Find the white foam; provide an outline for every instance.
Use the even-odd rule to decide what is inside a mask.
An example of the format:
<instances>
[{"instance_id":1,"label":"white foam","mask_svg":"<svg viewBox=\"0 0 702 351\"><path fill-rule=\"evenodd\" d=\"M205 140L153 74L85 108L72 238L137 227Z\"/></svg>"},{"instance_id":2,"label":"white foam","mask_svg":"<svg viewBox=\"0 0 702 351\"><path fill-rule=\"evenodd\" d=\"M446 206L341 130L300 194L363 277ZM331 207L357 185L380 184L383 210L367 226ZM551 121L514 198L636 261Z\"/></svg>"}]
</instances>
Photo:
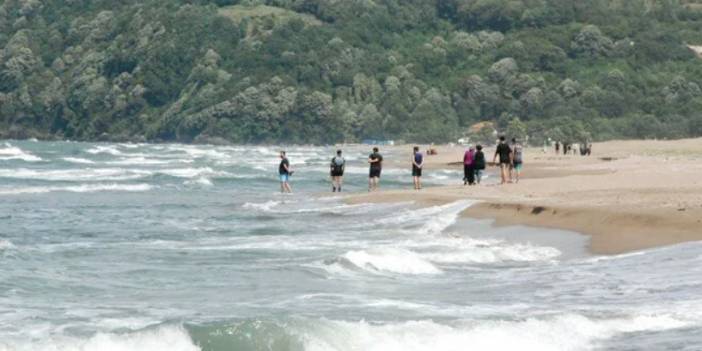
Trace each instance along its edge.
<instances>
[{"instance_id":1,"label":"white foam","mask_svg":"<svg viewBox=\"0 0 702 351\"><path fill-rule=\"evenodd\" d=\"M113 146L105 146L99 145L85 151L91 154L107 154L115 156L123 155L123 153Z\"/></svg>"},{"instance_id":2,"label":"white foam","mask_svg":"<svg viewBox=\"0 0 702 351\"><path fill-rule=\"evenodd\" d=\"M105 162L105 164L114 165L159 165L168 164L172 162L165 160L159 160L144 158L146 157L124 157L119 160L115 161L111 161ZM190 160L184 160L188 163L193 162Z\"/></svg>"},{"instance_id":3,"label":"white foam","mask_svg":"<svg viewBox=\"0 0 702 351\"><path fill-rule=\"evenodd\" d=\"M201 177L194 179L185 181L184 184L187 185L203 186L208 187L213 186L212 182L209 178L205 177Z\"/></svg>"},{"instance_id":4,"label":"white foam","mask_svg":"<svg viewBox=\"0 0 702 351\"><path fill-rule=\"evenodd\" d=\"M18 169L0 169L0 178L29 179L55 181L107 181L130 180L138 179L151 174L153 172L134 169L130 170L119 168L94 168L78 169L56 170L37 170L20 168Z\"/></svg>"},{"instance_id":5,"label":"white foam","mask_svg":"<svg viewBox=\"0 0 702 351\"><path fill-rule=\"evenodd\" d=\"M64 157L63 160L69 162L79 164L95 164L95 162L84 158L66 157Z\"/></svg>"},{"instance_id":6,"label":"white foam","mask_svg":"<svg viewBox=\"0 0 702 351\"><path fill-rule=\"evenodd\" d=\"M123 334L109 333L98 333L88 338L80 338L64 336L55 336L47 337L42 340L24 340L12 341L4 340L0 341L0 351L38 351L42 350L51 351L197 351L201 350L193 342L185 329L181 327L168 326L154 329Z\"/></svg>"},{"instance_id":7,"label":"white foam","mask_svg":"<svg viewBox=\"0 0 702 351\"><path fill-rule=\"evenodd\" d=\"M14 248L15 246L10 240L2 239L0 239L0 250L5 250Z\"/></svg>"},{"instance_id":8,"label":"white foam","mask_svg":"<svg viewBox=\"0 0 702 351\"><path fill-rule=\"evenodd\" d=\"M469 200L461 200L446 205L429 207L413 210L406 210L391 217L381 219L378 224L398 224L403 225L410 224L421 225L417 232L423 235L434 235L442 233L444 230L454 224L458 218L459 214L476 202Z\"/></svg>"},{"instance_id":9,"label":"white foam","mask_svg":"<svg viewBox=\"0 0 702 351\"><path fill-rule=\"evenodd\" d=\"M12 146L8 143L5 143L4 148L0 148L0 160L20 160L28 162L35 162L42 161L42 158L38 157L17 147Z\"/></svg>"},{"instance_id":10,"label":"white foam","mask_svg":"<svg viewBox=\"0 0 702 351\"><path fill-rule=\"evenodd\" d=\"M424 274L440 274L442 271L416 253L407 250L396 248L380 248L357 251L350 251L341 256L341 259L361 269L375 273L388 273L411 274L415 275Z\"/></svg>"},{"instance_id":11,"label":"white foam","mask_svg":"<svg viewBox=\"0 0 702 351\"><path fill-rule=\"evenodd\" d=\"M229 173L222 171L216 171L209 167L203 167L199 168L189 168L167 169L158 170L157 173L180 178L189 178L212 177L229 177L233 175Z\"/></svg>"},{"instance_id":12,"label":"white foam","mask_svg":"<svg viewBox=\"0 0 702 351\"><path fill-rule=\"evenodd\" d=\"M279 201L275 201L271 200L263 203L246 203L241 207L248 209L252 209L261 211L266 212L272 212L273 208L278 206L282 203Z\"/></svg>"},{"instance_id":13,"label":"white foam","mask_svg":"<svg viewBox=\"0 0 702 351\"><path fill-rule=\"evenodd\" d=\"M83 184L85 185L71 186L41 186L29 187L7 188L0 188L0 195L38 194L54 192L65 192L86 193L110 191L117 192L143 192L151 190L153 187L148 184Z\"/></svg>"},{"instance_id":14,"label":"white foam","mask_svg":"<svg viewBox=\"0 0 702 351\"><path fill-rule=\"evenodd\" d=\"M490 263L513 262L527 262L550 261L559 257L563 253L554 247L536 246L526 243L511 243L500 240L479 240L468 238L447 238L434 241L428 244L434 246L438 246L441 250L437 252L423 253L423 257L433 262L454 264L461 263ZM426 243L422 244L418 242L418 245L427 245Z\"/></svg>"},{"instance_id":15,"label":"white foam","mask_svg":"<svg viewBox=\"0 0 702 351\"><path fill-rule=\"evenodd\" d=\"M628 318L598 320L575 314L568 314L544 319L530 319L518 321L468 321L455 325L446 325L428 321L413 321L402 323L378 325L365 322L322 322L316 325L314 332L300 331L307 351L349 351L354 350L377 351L423 351L427 350L442 351L484 350L569 351L592 350L597 342L623 333L666 330L685 327L689 324L667 315L641 315Z\"/></svg>"}]
</instances>

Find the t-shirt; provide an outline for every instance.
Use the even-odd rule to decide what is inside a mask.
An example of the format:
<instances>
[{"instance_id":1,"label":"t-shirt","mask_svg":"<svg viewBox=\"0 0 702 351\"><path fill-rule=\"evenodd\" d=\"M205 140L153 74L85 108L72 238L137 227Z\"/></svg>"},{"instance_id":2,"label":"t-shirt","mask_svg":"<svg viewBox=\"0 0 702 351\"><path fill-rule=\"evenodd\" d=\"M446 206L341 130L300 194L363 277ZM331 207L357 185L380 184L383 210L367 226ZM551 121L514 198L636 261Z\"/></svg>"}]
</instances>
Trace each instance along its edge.
<instances>
[{"instance_id":1,"label":"t-shirt","mask_svg":"<svg viewBox=\"0 0 702 351\"><path fill-rule=\"evenodd\" d=\"M422 165L423 159L423 154L420 152L416 152L414 155L414 160L417 165Z\"/></svg>"},{"instance_id":2,"label":"t-shirt","mask_svg":"<svg viewBox=\"0 0 702 351\"><path fill-rule=\"evenodd\" d=\"M476 169L483 170L485 169L485 157L483 152L481 151L477 151L474 158L474 164L473 164Z\"/></svg>"},{"instance_id":3,"label":"t-shirt","mask_svg":"<svg viewBox=\"0 0 702 351\"><path fill-rule=\"evenodd\" d=\"M500 163L509 163L511 162L510 157L510 153L511 155L512 151L508 144L503 143L499 143L495 152L499 155Z\"/></svg>"},{"instance_id":4,"label":"t-shirt","mask_svg":"<svg viewBox=\"0 0 702 351\"><path fill-rule=\"evenodd\" d=\"M370 167L372 168L370 169L380 169L382 168L382 164L383 158L381 154L377 153L373 153L368 157L371 159L376 159L379 161L377 162L371 163Z\"/></svg>"},{"instance_id":5,"label":"t-shirt","mask_svg":"<svg viewBox=\"0 0 702 351\"><path fill-rule=\"evenodd\" d=\"M334 157L331 161L331 167L333 171L340 172L343 170L345 164L345 160L343 157L337 156L338 157Z\"/></svg>"},{"instance_id":6,"label":"t-shirt","mask_svg":"<svg viewBox=\"0 0 702 351\"><path fill-rule=\"evenodd\" d=\"M287 158L283 158L280 163L279 168L279 174L282 175L287 174L289 173L286 167L286 165L289 170L289 162Z\"/></svg>"},{"instance_id":7,"label":"t-shirt","mask_svg":"<svg viewBox=\"0 0 702 351\"><path fill-rule=\"evenodd\" d=\"M464 165L466 165L467 166L472 164L473 163L474 155L473 151L469 150L465 152L464 157Z\"/></svg>"},{"instance_id":8,"label":"t-shirt","mask_svg":"<svg viewBox=\"0 0 702 351\"><path fill-rule=\"evenodd\" d=\"M514 158L514 162L517 163L522 163L523 159L523 148L521 144L514 144L513 146Z\"/></svg>"}]
</instances>

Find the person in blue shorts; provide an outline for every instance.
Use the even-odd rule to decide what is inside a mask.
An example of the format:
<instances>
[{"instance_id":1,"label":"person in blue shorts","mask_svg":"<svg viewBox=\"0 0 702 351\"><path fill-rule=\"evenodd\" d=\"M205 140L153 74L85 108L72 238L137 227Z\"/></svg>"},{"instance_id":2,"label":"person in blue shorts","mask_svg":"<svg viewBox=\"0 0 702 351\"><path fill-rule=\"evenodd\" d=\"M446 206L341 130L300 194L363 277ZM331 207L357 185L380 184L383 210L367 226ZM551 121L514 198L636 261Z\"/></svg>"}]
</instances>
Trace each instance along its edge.
<instances>
[{"instance_id":1,"label":"person in blue shorts","mask_svg":"<svg viewBox=\"0 0 702 351\"><path fill-rule=\"evenodd\" d=\"M281 193L293 193L289 182L290 175L292 174L289 161L286 156L286 152L281 150L280 155L281 161L279 165L279 175L281 187Z\"/></svg>"}]
</instances>

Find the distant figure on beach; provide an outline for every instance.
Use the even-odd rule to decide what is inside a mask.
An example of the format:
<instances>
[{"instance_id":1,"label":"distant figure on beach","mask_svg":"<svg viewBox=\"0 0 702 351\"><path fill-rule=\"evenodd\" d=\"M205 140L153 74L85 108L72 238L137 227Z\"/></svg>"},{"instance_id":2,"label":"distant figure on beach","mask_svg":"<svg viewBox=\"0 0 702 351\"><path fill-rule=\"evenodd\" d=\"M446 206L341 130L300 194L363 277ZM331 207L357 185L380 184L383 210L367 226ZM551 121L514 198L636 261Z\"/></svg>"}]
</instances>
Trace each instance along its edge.
<instances>
[{"instance_id":1,"label":"distant figure on beach","mask_svg":"<svg viewBox=\"0 0 702 351\"><path fill-rule=\"evenodd\" d=\"M279 174L281 189L281 193L292 193L291 187L289 183L289 179L293 172L291 170L289 161L286 156L286 152L281 150L280 155L281 161L279 165Z\"/></svg>"},{"instance_id":2,"label":"distant figure on beach","mask_svg":"<svg viewBox=\"0 0 702 351\"><path fill-rule=\"evenodd\" d=\"M475 181L475 174L474 159L475 153L474 149L471 145L469 149L465 152L463 161L464 167L464 185L473 185Z\"/></svg>"},{"instance_id":3,"label":"distant figure on beach","mask_svg":"<svg viewBox=\"0 0 702 351\"><path fill-rule=\"evenodd\" d=\"M493 158L493 164L497 161L499 155L499 165L501 173L501 184L505 184L508 182L509 174L509 168L512 162L512 150L509 145L507 145L505 136L500 136L498 145L497 145L495 154Z\"/></svg>"},{"instance_id":4,"label":"distant figure on beach","mask_svg":"<svg viewBox=\"0 0 702 351\"><path fill-rule=\"evenodd\" d=\"M523 147L514 137L512 140L512 156L513 160L512 165L510 168L510 182L514 179L515 183L518 183L520 178L521 173L523 164Z\"/></svg>"},{"instance_id":5,"label":"distant figure on beach","mask_svg":"<svg viewBox=\"0 0 702 351\"><path fill-rule=\"evenodd\" d=\"M556 155L559 155L560 153L560 142L558 141L556 141L555 145L555 149Z\"/></svg>"},{"instance_id":6,"label":"distant figure on beach","mask_svg":"<svg viewBox=\"0 0 702 351\"><path fill-rule=\"evenodd\" d=\"M422 171L424 163L424 158L423 154L419 151L419 147L415 146L413 150L412 167L412 173L414 185L415 190L421 190L421 181Z\"/></svg>"},{"instance_id":7,"label":"distant figure on beach","mask_svg":"<svg viewBox=\"0 0 702 351\"><path fill-rule=\"evenodd\" d=\"M482 150L483 149L482 145L476 145L476 152L474 156L473 163L474 172L475 176L475 180L478 185L481 183L481 179L485 168L486 167L485 156Z\"/></svg>"},{"instance_id":8,"label":"distant figure on beach","mask_svg":"<svg viewBox=\"0 0 702 351\"><path fill-rule=\"evenodd\" d=\"M376 191L378 187L382 169L382 164L383 158L379 151L380 150L376 147L373 148L373 153L369 155L368 163L370 164L369 177L369 192Z\"/></svg>"},{"instance_id":9,"label":"distant figure on beach","mask_svg":"<svg viewBox=\"0 0 702 351\"><path fill-rule=\"evenodd\" d=\"M333 192L341 192L342 190L343 177L345 169L345 160L342 156L342 150L336 150L336 156L332 158L330 166L330 173L332 181Z\"/></svg>"}]
</instances>

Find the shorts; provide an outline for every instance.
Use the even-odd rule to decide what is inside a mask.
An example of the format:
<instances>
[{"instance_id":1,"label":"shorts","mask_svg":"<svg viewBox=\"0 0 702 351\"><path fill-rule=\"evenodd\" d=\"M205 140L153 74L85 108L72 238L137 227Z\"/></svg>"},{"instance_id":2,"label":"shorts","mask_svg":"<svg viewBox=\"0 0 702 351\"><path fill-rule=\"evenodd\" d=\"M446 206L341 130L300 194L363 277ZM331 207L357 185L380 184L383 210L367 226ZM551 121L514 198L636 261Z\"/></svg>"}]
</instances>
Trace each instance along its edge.
<instances>
[{"instance_id":1,"label":"shorts","mask_svg":"<svg viewBox=\"0 0 702 351\"><path fill-rule=\"evenodd\" d=\"M381 169L379 168L371 168L369 174L369 178L379 178L381 174Z\"/></svg>"},{"instance_id":2,"label":"shorts","mask_svg":"<svg viewBox=\"0 0 702 351\"><path fill-rule=\"evenodd\" d=\"M422 175L422 168L419 168L415 166L413 166L412 171L412 176L415 177L421 177Z\"/></svg>"},{"instance_id":3,"label":"shorts","mask_svg":"<svg viewBox=\"0 0 702 351\"><path fill-rule=\"evenodd\" d=\"M513 164L513 168L518 171L521 171L522 169L522 162L516 162Z\"/></svg>"},{"instance_id":4,"label":"shorts","mask_svg":"<svg viewBox=\"0 0 702 351\"><path fill-rule=\"evenodd\" d=\"M340 177L344 175L344 172L335 172L333 171L329 174L333 177Z\"/></svg>"},{"instance_id":5,"label":"shorts","mask_svg":"<svg viewBox=\"0 0 702 351\"><path fill-rule=\"evenodd\" d=\"M281 174L279 175L280 179L280 182L288 182L289 180L289 174L285 173L287 174Z\"/></svg>"}]
</instances>

